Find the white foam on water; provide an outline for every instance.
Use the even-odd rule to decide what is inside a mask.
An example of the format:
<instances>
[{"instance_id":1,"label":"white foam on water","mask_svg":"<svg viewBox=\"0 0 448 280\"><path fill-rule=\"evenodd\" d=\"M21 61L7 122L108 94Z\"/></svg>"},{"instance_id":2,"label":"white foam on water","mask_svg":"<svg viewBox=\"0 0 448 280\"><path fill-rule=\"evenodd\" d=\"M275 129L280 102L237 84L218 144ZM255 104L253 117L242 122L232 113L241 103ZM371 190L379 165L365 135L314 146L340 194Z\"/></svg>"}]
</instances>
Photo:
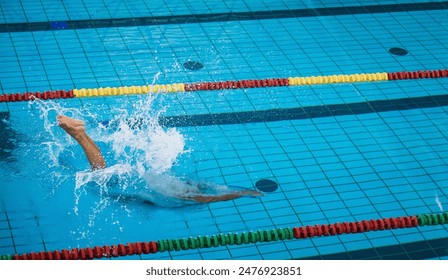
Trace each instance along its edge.
<instances>
[{"instance_id":1,"label":"white foam on water","mask_svg":"<svg viewBox=\"0 0 448 280\"><path fill-rule=\"evenodd\" d=\"M174 128L164 129L158 123L158 119L163 110L153 112L149 109L156 95L148 95L148 99L140 100L133 105L133 112L129 115L125 113L114 118L111 122L118 128L113 132L106 135L102 140L111 144L116 160L129 162L136 167L139 174L143 175L145 171L150 169L155 170L160 173L167 171L174 165L178 156L184 153L185 140L182 134Z\"/></svg>"},{"instance_id":2,"label":"white foam on water","mask_svg":"<svg viewBox=\"0 0 448 280\"><path fill-rule=\"evenodd\" d=\"M439 208L441 212L444 212L444 210L441 202L436 192L435 197L435 201Z\"/></svg>"}]
</instances>

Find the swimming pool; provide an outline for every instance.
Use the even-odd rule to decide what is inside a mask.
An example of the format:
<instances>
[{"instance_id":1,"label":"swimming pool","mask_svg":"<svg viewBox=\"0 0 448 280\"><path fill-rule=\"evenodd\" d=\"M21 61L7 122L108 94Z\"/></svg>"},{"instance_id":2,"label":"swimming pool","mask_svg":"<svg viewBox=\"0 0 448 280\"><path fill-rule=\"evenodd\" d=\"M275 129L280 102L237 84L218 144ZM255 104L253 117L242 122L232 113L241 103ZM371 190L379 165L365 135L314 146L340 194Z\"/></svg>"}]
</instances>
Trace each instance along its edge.
<instances>
[{"instance_id":1,"label":"swimming pool","mask_svg":"<svg viewBox=\"0 0 448 280\"><path fill-rule=\"evenodd\" d=\"M362 5L356 1L333 1L301 3L297 1L153 1L97 1L71 1L67 3L46 0L38 3L11 1L1 4L1 88L0 117L5 120L1 125L0 254L21 256L34 252L49 252L116 245L115 254L127 259L445 259L448 255L444 208L447 202L447 69L446 2L410 1L369 1ZM279 187L259 198L245 198L203 205L153 204L142 201L134 194L143 183L124 168L129 161L133 167L143 162L146 169L157 168L172 177L254 189L258 181L271 180ZM114 187L96 188L90 184L88 165L79 148L53 124L57 111L82 117L116 172L125 183ZM108 124L117 117L121 120L136 117L154 120L160 117L158 124L150 123L146 130L114 135L114 126ZM425 217L403 219L403 228L388 230L368 230L389 219L433 214L438 222L425 227ZM315 232L314 225L327 225L342 234L301 238ZM34 102L10 102L28 93L51 91ZM361 233L343 235L352 225ZM133 141L145 147L135 152ZM146 157L153 148L160 152ZM130 247L135 251L146 254L129 254ZM362 221L376 220L367 226ZM140 94L155 90L153 95Z\"/></svg>"}]
</instances>

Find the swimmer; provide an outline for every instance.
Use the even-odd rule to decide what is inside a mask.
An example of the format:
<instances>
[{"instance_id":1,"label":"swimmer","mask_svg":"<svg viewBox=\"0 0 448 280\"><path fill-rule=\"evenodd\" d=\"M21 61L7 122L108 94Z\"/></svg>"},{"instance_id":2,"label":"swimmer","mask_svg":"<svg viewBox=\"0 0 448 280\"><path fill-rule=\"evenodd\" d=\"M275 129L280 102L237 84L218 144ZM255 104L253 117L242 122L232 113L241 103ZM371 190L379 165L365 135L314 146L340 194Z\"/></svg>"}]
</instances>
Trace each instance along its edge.
<instances>
[{"instance_id":1,"label":"swimmer","mask_svg":"<svg viewBox=\"0 0 448 280\"><path fill-rule=\"evenodd\" d=\"M92 170L97 170L106 168L106 164L103 156L99 148L96 144L85 132L85 125L83 121L60 115L57 118L58 124L68 134L78 142L84 151L91 166ZM250 196L255 197L264 195L261 192L253 190L246 190L242 191L238 191L227 194L210 196L206 195L182 196L178 198L186 200L195 201L201 203L206 203L231 200L245 196Z\"/></svg>"}]
</instances>

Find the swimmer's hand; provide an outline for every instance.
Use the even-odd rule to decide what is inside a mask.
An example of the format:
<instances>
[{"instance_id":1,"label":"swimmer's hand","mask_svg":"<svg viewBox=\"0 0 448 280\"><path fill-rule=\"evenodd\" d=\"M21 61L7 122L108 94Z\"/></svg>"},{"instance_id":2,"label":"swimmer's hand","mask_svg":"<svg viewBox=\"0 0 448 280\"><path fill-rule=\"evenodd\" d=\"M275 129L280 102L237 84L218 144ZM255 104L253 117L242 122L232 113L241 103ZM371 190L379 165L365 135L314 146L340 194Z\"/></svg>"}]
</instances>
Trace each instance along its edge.
<instances>
[{"instance_id":1,"label":"swimmer's hand","mask_svg":"<svg viewBox=\"0 0 448 280\"><path fill-rule=\"evenodd\" d=\"M83 121L67 117L68 116L58 115L57 118L58 126L59 126L64 129L67 133L76 139L78 135L79 136L85 133L85 126Z\"/></svg>"}]
</instances>

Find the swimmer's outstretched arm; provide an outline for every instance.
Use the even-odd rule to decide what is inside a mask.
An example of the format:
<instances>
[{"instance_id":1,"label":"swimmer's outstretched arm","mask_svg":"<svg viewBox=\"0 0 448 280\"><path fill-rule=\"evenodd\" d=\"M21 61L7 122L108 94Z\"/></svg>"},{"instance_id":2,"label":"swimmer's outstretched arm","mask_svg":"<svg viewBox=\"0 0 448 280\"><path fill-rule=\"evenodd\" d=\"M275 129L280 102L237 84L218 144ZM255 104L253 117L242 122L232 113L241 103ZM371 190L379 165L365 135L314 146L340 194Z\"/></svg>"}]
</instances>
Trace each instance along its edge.
<instances>
[{"instance_id":1,"label":"swimmer's outstretched arm","mask_svg":"<svg viewBox=\"0 0 448 280\"><path fill-rule=\"evenodd\" d=\"M58 124L61 127L80 144L84 151L86 155L91 166L92 170L102 169L106 167L105 161L99 148L91 138L86 134L85 130L85 126L83 121L71 118L64 116L60 115L57 116Z\"/></svg>"},{"instance_id":2,"label":"swimmer's outstretched arm","mask_svg":"<svg viewBox=\"0 0 448 280\"><path fill-rule=\"evenodd\" d=\"M240 191L232 193L220 195L207 196L203 195L199 195L188 197L190 196L185 196L181 197L182 199L194 201L201 203L206 203L224 201L231 200L245 196L252 196L254 197L259 196L263 196L263 193L253 190L247 190L243 191Z\"/></svg>"}]
</instances>

